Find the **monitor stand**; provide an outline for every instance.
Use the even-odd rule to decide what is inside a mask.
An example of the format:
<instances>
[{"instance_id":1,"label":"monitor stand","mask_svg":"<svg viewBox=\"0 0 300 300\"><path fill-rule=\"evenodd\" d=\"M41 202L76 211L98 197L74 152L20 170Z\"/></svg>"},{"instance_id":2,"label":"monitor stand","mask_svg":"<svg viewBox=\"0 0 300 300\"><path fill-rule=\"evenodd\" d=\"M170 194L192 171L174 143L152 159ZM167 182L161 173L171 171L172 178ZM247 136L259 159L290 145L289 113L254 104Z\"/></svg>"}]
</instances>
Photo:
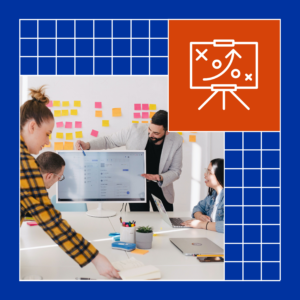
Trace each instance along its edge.
<instances>
[{"instance_id":1,"label":"monitor stand","mask_svg":"<svg viewBox=\"0 0 300 300\"><path fill-rule=\"evenodd\" d=\"M99 203L97 209L89 210L86 213L88 216L100 218L105 218L114 216L118 213L116 211L110 210L106 210L102 209L102 205L103 204Z\"/></svg>"}]
</instances>

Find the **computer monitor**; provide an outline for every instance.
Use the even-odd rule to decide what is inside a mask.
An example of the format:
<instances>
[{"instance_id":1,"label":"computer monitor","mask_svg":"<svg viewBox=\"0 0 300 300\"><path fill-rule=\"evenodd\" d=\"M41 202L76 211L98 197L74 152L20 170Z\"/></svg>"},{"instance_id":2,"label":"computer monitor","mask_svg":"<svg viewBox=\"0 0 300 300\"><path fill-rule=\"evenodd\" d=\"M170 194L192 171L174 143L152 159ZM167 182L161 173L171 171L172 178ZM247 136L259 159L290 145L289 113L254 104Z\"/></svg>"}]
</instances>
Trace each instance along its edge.
<instances>
[{"instance_id":1,"label":"computer monitor","mask_svg":"<svg viewBox=\"0 0 300 300\"><path fill-rule=\"evenodd\" d=\"M92 203L96 202L99 204L97 209L88 211L87 214L94 217L107 217L115 215L116 211L106 211L101 208L101 204L105 202L116 203L146 203L146 179L140 175L146 173L145 150L133 151L135 150L115 151L98 150L96 151L91 150L83 152L81 151L56 151L66 162L64 173L65 179L57 183L57 203Z\"/></svg>"}]
</instances>

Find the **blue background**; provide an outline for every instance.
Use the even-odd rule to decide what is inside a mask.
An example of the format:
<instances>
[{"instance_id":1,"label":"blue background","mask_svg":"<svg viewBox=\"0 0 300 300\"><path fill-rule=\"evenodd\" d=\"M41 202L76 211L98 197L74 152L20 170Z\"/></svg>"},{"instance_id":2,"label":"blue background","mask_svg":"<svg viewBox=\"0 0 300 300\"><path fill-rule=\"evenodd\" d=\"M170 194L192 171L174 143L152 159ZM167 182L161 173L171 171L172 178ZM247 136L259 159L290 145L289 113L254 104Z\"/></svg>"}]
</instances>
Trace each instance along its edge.
<instances>
[{"instance_id":1,"label":"blue background","mask_svg":"<svg viewBox=\"0 0 300 300\"><path fill-rule=\"evenodd\" d=\"M211 2L197 1L174 1L170 2L154 1L142 3L141 1L87 1L78 5L72 1L53 1L49 3L37 1L1 3L1 57L1 80L2 122L2 126L7 126L8 130L2 131L2 161L1 183L7 188L2 190L1 268L0 278L2 285L2 295L8 295L12 298L31 297L37 295L42 299L70 298L74 296L78 299L100 297L114 298L131 297L142 294L144 299L180 297L197 297L249 299L277 299L281 296L295 292L298 284L299 260L292 255L297 243L298 216L291 209L297 198L297 186L300 176L295 174L298 166L297 158L299 150L298 134L293 132L299 128L299 92L296 88L299 84L299 33L299 7L295 6L300 1L259 1L246 2L236 1L215 1ZM52 19L78 19L82 18L101 19L125 19L158 19L245 18L282 18L281 30L281 95L282 103L281 110L282 138L281 142L282 154L282 205L281 210L282 240L281 282L164 282L130 283L96 282L19 282L19 192L17 188L19 181L19 123L18 119L19 99L19 19L31 18L37 19L42 17ZM113 292L116 287L124 288L128 293ZM272 274L272 266L266 266L266 274ZM257 272L253 270L254 277Z\"/></svg>"}]
</instances>

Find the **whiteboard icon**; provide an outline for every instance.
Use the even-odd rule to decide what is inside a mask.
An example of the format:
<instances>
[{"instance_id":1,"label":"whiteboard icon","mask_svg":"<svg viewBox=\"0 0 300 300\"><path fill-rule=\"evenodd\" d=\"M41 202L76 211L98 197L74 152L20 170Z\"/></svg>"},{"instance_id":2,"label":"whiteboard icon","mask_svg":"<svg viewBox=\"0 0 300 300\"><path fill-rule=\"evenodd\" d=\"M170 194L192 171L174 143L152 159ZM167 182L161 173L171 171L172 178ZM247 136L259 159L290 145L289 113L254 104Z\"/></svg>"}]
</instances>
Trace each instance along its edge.
<instances>
[{"instance_id":1,"label":"whiteboard icon","mask_svg":"<svg viewBox=\"0 0 300 300\"><path fill-rule=\"evenodd\" d=\"M190 42L190 89L209 89L214 92L197 110L201 110L218 92L222 92L223 96L223 110L225 110L225 93L230 92L248 111L251 108L239 98L235 92L239 89L258 89L258 42L236 42L233 40L213 40L213 42Z\"/></svg>"}]
</instances>

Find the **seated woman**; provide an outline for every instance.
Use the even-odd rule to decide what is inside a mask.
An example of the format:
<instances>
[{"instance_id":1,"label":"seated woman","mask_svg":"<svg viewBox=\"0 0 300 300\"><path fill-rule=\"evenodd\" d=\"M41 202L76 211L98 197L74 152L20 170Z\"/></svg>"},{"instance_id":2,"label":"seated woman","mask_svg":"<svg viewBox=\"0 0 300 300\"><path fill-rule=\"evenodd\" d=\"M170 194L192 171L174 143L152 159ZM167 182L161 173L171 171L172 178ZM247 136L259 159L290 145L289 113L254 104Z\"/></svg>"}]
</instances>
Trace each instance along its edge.
<instances>
[{"instance_id":1,"label":"seated woman","mask_svg":"<svg viewBox=\"0 0 300 300\"><path fill-rule=\"evenodd\" d=\"M204 174L205 180L205 184L209 187L208 192L208 196L203 200L199 201L199 203L193 208L192 217L196 219L190 220L181 224L189 227L209 230L216 231L222 233L224 232L224 168L224 159L213 159L210 163Z\"/></svg>"}]
</instances>

